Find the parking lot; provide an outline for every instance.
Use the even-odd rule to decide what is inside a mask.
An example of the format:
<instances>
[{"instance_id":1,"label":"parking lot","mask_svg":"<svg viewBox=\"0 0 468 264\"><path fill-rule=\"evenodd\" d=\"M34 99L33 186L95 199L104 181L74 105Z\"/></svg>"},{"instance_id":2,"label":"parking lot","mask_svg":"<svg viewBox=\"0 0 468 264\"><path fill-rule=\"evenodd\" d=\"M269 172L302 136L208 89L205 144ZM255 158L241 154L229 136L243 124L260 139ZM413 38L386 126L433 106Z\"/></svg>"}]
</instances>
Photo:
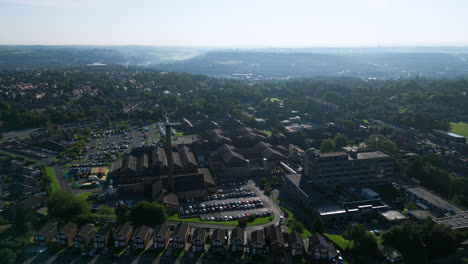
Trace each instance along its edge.
<instances>
[{"instance_id":1,"label":"parking lot","mask_svg":"<svg viewBox=\"0 0 468 264\"><path fill-rule=\"evenodd\" d=\"M265 204L263 200L257 197L251 186L247 186L245 182L240 184L232 183L224 184L223 189L219 189L216 194L206 196L199 200L189 199L182 202L179 211L180 218L189 217L199 217L203 221L228 221L237 220L251 216L258 218L271 216L272 212Z\"/></svg>"},{"instance_id":2,"label":"parking lot","mask_svg":"<svg viewBox=\"0 0 468 264\"><path fill-rule=\"evenodd\" d=\"M158 131L152 126L150 125L144 128L142 132L139 128L133 128L128 131L108 130L104 130L92 131L94 132L86 144L83 150L83 158L88 162L103 160L113 160L117 159L118 154L130 153L131 149L139 146L155 144L159 141Z\"/></svg>"}]
</instances>

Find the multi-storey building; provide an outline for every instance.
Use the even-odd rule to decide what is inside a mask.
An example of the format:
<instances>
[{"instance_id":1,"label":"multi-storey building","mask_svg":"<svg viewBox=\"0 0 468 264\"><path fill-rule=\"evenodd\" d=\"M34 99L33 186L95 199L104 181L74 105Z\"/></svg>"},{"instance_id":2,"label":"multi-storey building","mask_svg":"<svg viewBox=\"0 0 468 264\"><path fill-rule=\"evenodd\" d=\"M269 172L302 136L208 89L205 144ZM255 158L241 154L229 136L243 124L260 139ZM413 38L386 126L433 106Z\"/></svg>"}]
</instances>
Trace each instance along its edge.
<instances>
[{"instance_id":1,"label":"multi-storey building","mask_svg":"<svg viewBox=\"0 0 468 264\"><path fill-rule=\"evenodd\" d=\"M308 181L325 184L363 183L368 184L373 184L384 183L383 178L393 175L393 157L392 155L380 150L350 151L349 153L343 152L323 153L319 153L314 149L309 149L306 153L304 159L304 174Z\"/></svg>"}]
</instances>

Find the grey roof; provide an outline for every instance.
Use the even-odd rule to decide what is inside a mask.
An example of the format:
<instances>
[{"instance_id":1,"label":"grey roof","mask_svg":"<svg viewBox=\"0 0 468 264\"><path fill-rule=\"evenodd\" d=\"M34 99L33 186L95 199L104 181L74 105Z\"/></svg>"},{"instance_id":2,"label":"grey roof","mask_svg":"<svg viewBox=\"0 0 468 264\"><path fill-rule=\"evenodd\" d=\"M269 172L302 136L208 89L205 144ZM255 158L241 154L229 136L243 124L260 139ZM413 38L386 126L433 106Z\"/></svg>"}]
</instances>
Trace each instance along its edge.
<instances>
[{"instance_id":1,"label":"grey roof","mask_svg":"<svg viewBox=\"0 0 468 264\"><path fill-rule=\"evenodd\" d=\"M162 224L159 228L157 232L153 233L156 234L153 236L158 236L165 237L169 230L170 229L168 225L166 224Z\"/></svg>"},{"instance_id":2,"label":"grey roof","mask_svg":"<svg viewBox=\"0 0 468 264\"><path fill-rule=\"evenodd\" d=\"M254 243L258 243L265 244L265 236L264 231L262 228L261 230L257 230L252 232L251 235L251 242Z\"/></svg>"},{"instance_id":3,"label":"grey roof","mask_svg":"<svg viewBox=\"0 0 468 264\"><path fill-rule=\"evenodd\" d=\"M241 226L235 226L237 227L233 229L231 233L231 241L234 240L240 239L243 243L245 239L245 228L239 227Z\"/></svg>"},{"instance_id":4,"label":"grey roof","mask_svg":"<svg viewBox=\"0 0 468 264\"><path fill-rule=\"evenodd\" d=\"M228 150L223 153L222 157L225 164L233 163L237 163L241 162L243 163L247 163L246 159L240 154L232 150Z\"/></svg>"},{"instance_id":5,"label":"grey roof","mask_svg":"<svg viewBox=\"0 0 468 264\"><path fill-rule=\"evenodd\" d=\"M136 232L134 233L133 238L143 238L147 237L147 236L152 234L152 228L148 227L150 226L142 225L144 226L140 226Z\"/></svg>"},{"instance_id":6,"label":"grey roof","mask_svg":"<svg viewBox=\"0 0 468 264\"><path fill-rule=\"evenodd\" d=\"M129 231L133 229L132 225L128 222L126 223L122 226L121 226L119 230L116 234L117 235L119 235L126 236Z\"/></svg>"},{"instance_id":7,"label":"grey roof","mask_svg":"<svg viewBox=\"0 0 468 264\"><path fill-rule=\"evenodd\" d=\"M183 168L183 166L179 152L176 152L172 151L173 160L174 166L175 167Z\"/></svg>"},{"instance_id":8,"label":"grey roof","mask_svg":"<svg viewBox=\"0 0 468 264\"><path fill-rule=\"evenodd\" d=\"M285 244L284 238L283 235L281 228L281 226L277 225L272 225L269 227L269 231L270 241L272 244L276 242L278 242L284 244Z\"/></svg>"},{"instance_id":9,"label":"grey roof","mask_svg":"<svg viewBox=\"0 0 468 264\"><path fill-rule=\"evenodd\" d=\"M299 243L303 245L304 243L303 239L300 233L299 233L295 231L291 231L293 232L289 233L289 242L290 244Z\"/></svg>"},{"instance_id":10,"label":"grey roof","mask_svg":"<svg viewBox=\"0 0 468 264\"><path fill-rule=\"evenodd\" d=\"M309 250L318 246L322 246L324 248L328 248L329 245L328 244L324 236L319 233L315 233L309 236Z\"/></svg>"},{"instance_id":11,"label":"grey roof","mask_svg":"<svg viewBox=\"0 0 468 264\"><path fill-rule=\"evenodd\" d=\"M106 224L100 228L95 235L96 236L105 237L109 236L112 230L112 226L108 224Z\"/></svg>"},{"instance_id":12,"label":"grey roof","mask_svg":"<svg viewBox=\"0 0 468 264\"><path fill-rule=\"evenodd\" d=\"M204 228L197 228L193 233L192 241L193 240L198 240L205 241L206 239L206 231L208 231Z\"/></svg>"},{"instance_id":13,"label":"grey roof","mask_svg":"<svg viewBox=\"0 0 468 264\"><path fill-rule=\"evenodd\" d=\"M224 242L227 232L225 229L218 228L213 231L211 238L212 241L217 240Z\"/></svg>"},{"instance_id":14,"label":"grey roof","mask_svg":"<svg viewBox=\"0 0 468 264\"><path fill-rule=\"evenodd\" d=\"M83 238L88 238L90 234L94 231L94 225L92 224L86 224L80 231L77 235L78 236L85 237Z\"/></svg>"},{"instance_id":15,"label":"grey roof","mask_svg":"<svg viewBox=\"0 0 468 264\"><path fill-rule=\"evenodd\" d=\"M187 168L192 167L198 167L198 164L193 153L190 149L190 148L184 145L179 145L178 150L179 148L179 152L182 162L183 166Z\"/></svg>"},{"instance_id":16,"label":"grey roof","mask_svg":"<svg viewBox=\"0 0 468 264\"><path fill-rule=\"evenodd\" d=\"M61 234L69 234L72 230L77 228L77 225L76 224L72 222L68 222L59 232Z\"/></svg>"},{"instance_id":17,"label":"grey roof","mask_svg":"<svg viewBox=\"0 0 468 264\"><path fill-rule=\"evenodd\" d=\"M140 171L148 168L148 155L145 153L144 153L139 156L138 155L137 164L137 169Z\"/></svg>"},{"instance_id":18,"label":"grey roof","mask_svg":"<svg viewBox=\"0 0 468 264\"><path fill-rule=\"evenodd\" d=\"M177 225L173 234L173 237L179 236L184 238L189 228L189 224L186 222L181 222L178 224Z\"/></svg>"},{"instance_id":19,"label":"grey roof","mask_svg":"<svg viewBox=\"0 0 468 264\"><path fill-rule=\"evenodd\" d=\"M122 160L121 169L123 170L128 169L134 171L136 171L137 165L136 166L137 161L135 156L131 155L126 155Z\"/></svg>"},{"instance_id":20,"label":"grey roof","mask_svg":"<svg viewBox=\"0 0 468 264\"><path fill-rule=\"evenodd\" d=\"M158 147L152 149L152 166L158 165L156 166L167 167L167 165L168 167L166 154L164 148Z\"/></svg>"},{"instance_id":21,"label":"grey roof","mask_svg":"<svg viewBox=\"0 0 468 264\"><path fill-rule=\"evenodd\" d=\"M163 199L163 203L166 204L166 203L173 204L179 204L178 196L174 193L167 193L164 197Z\"/></svg>"},{"instance_id":22,"label":"grey roof","mask_svg":"<svg viewBox=\"0 0 468 264\"><path fill-rule=\"evenodd\" d=\"M55 232L55 234L57 230L57 226L56 223L49 222L49 223L42 227L38 233L40 235L45 237L49 235L51 232Z\"/></svg>"}]
</instances>

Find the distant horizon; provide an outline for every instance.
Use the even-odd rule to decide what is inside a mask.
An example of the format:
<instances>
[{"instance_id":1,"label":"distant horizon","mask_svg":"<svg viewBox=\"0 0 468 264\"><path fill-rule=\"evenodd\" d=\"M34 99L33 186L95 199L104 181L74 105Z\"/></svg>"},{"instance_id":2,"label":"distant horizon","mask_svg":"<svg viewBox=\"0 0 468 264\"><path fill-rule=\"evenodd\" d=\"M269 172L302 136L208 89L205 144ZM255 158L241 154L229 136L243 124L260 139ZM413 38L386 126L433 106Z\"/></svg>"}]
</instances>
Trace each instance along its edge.
<instances>
[{"instance_id":1,"label":"distant horizon","mask_svg":"<svg viewBox=\"0 0 468 264\"><path fill-rule=\"evenodd\" d=\"M466 44L429 44L425 45L411 44L385 45L342 45L344 46L336 45L337 46L332 45L324 46L326 45L311 46L277 46L255 45L247 45L243 46L241 45L235 46L211 45L190 45L178 44L170 45L148 44L0 44L0 47L158 47L162 48L166 47L189 48L213 48L236 49L266 48L289 49L297 49L320 48L390 48L468 48L468 43Z\"/></svg>"}]
</instances>

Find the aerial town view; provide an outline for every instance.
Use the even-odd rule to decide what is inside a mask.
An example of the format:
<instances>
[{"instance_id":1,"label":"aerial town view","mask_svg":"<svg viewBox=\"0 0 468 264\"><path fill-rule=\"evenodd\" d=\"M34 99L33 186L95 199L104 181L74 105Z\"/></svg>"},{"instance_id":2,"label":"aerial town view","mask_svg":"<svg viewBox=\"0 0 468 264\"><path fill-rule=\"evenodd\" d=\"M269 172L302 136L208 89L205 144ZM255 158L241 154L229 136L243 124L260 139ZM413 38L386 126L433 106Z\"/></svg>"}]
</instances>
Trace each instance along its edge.
<instances>
[{"instance_id":1,"label":"aerial town view","mask_svg":"<svg viewBox=\"0 0 468 264\"><path fill-rule=\"evenodd\" d=\"M468 264L468 49L466 3L454 0L442 4L431 1L422 5L400 1L334 1L323 3L316 1L238 1L167 2L147 0L137 4L129 1L47 0L0 0L0 263L52 264L71 263L274 263L347 264L369 263ZM399 23L386 20L398 12ZM430 9L439 11L438 17L428 16ZM370 33L376 26L386 33ZM375 26L363 21L375 20Z\"/></svg>"}]
</instances>

